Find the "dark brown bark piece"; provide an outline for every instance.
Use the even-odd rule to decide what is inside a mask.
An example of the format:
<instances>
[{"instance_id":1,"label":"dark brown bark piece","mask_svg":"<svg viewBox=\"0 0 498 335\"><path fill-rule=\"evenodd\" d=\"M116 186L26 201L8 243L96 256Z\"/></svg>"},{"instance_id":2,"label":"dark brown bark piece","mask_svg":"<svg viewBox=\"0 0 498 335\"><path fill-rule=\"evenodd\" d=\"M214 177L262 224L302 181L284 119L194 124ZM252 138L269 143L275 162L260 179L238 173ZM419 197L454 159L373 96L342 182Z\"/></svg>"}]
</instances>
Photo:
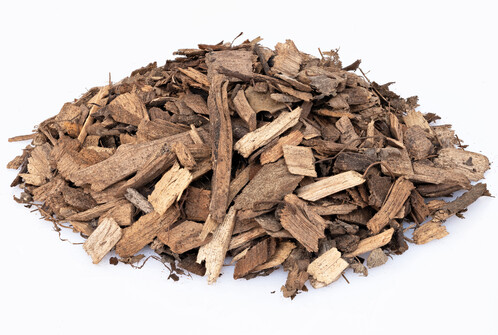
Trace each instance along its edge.
<instances>
[{"instance_id":1,"label":"dark brown bark piece","mask_svg":"<svg viewBox=\"0 0 498 335\"><path fill-rule=\"evenodd\" d=\"M228 104L227 90L228 82L224 76L220 75L214 75L212 82L208 101L208 105L210 112L210 119L212 139L212 152L213 174L211 186L212 193L210 205L209 209L211 218L215 223L214 227L208 227L208 232L211 232L218 224L222 222L228 207L229 184L230 184L232 158L232 129Z\"/></svg>"}]
</instances>

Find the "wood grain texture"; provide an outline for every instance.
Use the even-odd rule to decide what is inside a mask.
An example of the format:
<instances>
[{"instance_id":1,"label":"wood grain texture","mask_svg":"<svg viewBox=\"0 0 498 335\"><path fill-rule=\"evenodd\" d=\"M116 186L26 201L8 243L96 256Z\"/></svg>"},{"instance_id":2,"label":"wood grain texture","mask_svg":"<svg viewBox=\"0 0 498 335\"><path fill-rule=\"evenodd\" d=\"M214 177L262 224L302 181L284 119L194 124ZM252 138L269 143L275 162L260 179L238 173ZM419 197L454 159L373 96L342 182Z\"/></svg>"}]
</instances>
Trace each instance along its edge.
<instances>
[{"instance_id":1,"label":"wood grain texture","mask_svg":"<svg viewBox=\"0 0 498 335\"><path fill-rule=\"evenodd\" d=\"M228 212L223 221L215 230L211 241L200 248L197 257L197 264L205 261L206 273L209 284L215 283L220 274L229 244L235 222L235 218L237 212L235 208L231 207Z\"/></svg>"},{"instance_id":2,"label":"wood grain texture","mask_svg":"<svg viewBox=\"0 0 498 335\"><path fill-rule=\"evenodd\" d=\"M160 215L154 211L139 218L139 220L123 230L123 236L116 246L116 252L119 256L124 257L132 256L148 244L152 242L159 232L166 229L176 222L180 215L179 211L175 206L171 206L163 215Z\"/></svg>"},{"instance_id":3,"label":"wood grain texture","mask_svg":"<svg viewBox=\"0 0 498 335\"><path fill-rule=\"evenodd\" d=\"M249 157L254 151L270 142L274 138L287 130L297 124L302 110L299 106L291 112L283 112L273 121L247 134L235 143L234 149L238 151L245 158Z\"/></svg>"},{"instance_id":4,"label":"wood grain texture","mask_svg":"<svg viewBox=\"0 0 498 335\"><path fill-rule=\"evenodd\" d=\"M161 178L156 185L153 192L149 195L148 200L151 203L155 210L159 215L163 215L181 196L192 180L192 175L186 168L180 168L179 164L175 163Z\"/></svg>"},{"instance_id":5,"label":"wood grain texture","mask_svg":"<svg viewBox=\"0 0 498 335\"><path fill-rule=\"evenodd\" d=\"M318 288L326 286L337 280L341 275L344 270L349 266L348 262L341 258L341 254L335 247L326 252L309 264L307 271L314 279L311 283L314 288Z\"/></svg>"},{"instance_id":6,"label":"wood grain texture","mask_svg":"<svg viewBox=\"0 0 498 335\"><path fill-rule=\"evenodd\" d=\"M410 195L413 189L414 189L414 185L409 181L402 177L397 179L392 188L386 200L378 212L368 221L367 226L370 231L374 234L378 234L381 230L383 228L388 224L391 219L395 218L397 214L401 209Z\"/></svg>"},{"instance_id":7,"label":"wood grain texture","mask_svg":"<svg viewBox=\"0 0 498 335\"><path fill-rule=\"evenodd\" d=\"M320 180L297 189L296 192L300 198L310 201L315 201L336 193L361 184L365 182L365 180L362 175L354 171L348 171L329 177Z\"/></svg>"},{"instance_id":8,"label":"wood grain texture","mask_svg":"<svg viewBox=\"0 0 498 335\"><path fill-rule=\"evenodd\" d=\"M99 225L88 238L83 247L86 252L90 255L94 264L98 264L103 258L118 242L121 238L122 234L122 230L114 219L110 218L105 218Z\"/></svg>"},{"instance_id":9,"label":"wood grain texture","mask_svg":"<svg viewBox=\"0 0 498 335\"><path fill-rule=\"evenodd\" d=\"M312 149L308 147L304 147L288 145L285 145L282 147L285 161L289 172L293 174L306 176L313 177L318 177L315 169L315 160L313 154Z\"/></svg>"}]
</instances>

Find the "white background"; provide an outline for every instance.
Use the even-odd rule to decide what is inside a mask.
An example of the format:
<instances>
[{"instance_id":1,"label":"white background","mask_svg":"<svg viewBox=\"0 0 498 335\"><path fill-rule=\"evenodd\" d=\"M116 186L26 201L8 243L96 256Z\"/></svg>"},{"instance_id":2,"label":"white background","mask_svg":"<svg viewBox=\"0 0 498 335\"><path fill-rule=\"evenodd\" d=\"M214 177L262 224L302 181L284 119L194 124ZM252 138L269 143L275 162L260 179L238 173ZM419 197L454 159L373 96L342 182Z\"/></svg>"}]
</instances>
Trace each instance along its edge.
<instances>
[{"instance_id":1,"label":"white background","mask_svg":"<svg viewBox=\"0 0 498 335\"><path fill-rule=\"evenodd\" d=\"M360 1L191 1L152 1L96 1L61 2L43 1L2 1L0 8L0 49L1 167L5 166L27 143L7 144L7 137L30 133L34 125L58 112L63 103L78 97L89 88L107 83L109 71L116 82L133 70L156 60L160 66L179 48L195 47L197 43L214 43L231 40L243 30L245 38L264 37L263 44L270 47L290 37L302 51L318 55L318 46L323 50L339 47L345 65L359 58L370 78L379 82L396 81L395 90L404 96L419 95L422 112L435 112L454 127L470 149L487 155L496 163L497 64L496 34L498 26L493 1L414 1L410 2ZM279 289L287 277L283 271L249 281L231 279L233 268L224 268L224 274L215 285L207 286L205 278L184 278L177 282L166 280L169 271L153 260L141 270L108 264L108 258L94 266L81 247L60 241L50 224L11 200L19 192L8 187L16 172L2 168L0 190L1 200L0 334L138 334L187 333L246 334L275 332L288 334L310 332L333 334L382 334L393 333L416 334L498 334L498 297L496 261L497 203L494 198L483 198L469 208L464 221L454 217L446 223L450 236L423 246L412 246L404 255L396 257L364 278L348 272L349 285L342 279L328 287L299 295L292 301L282 298ZM498 194L496 167L485 175L491 192ZM76 234L66 232L63 236L77 242L81 240Z\"/></svg>"}]
</instances>

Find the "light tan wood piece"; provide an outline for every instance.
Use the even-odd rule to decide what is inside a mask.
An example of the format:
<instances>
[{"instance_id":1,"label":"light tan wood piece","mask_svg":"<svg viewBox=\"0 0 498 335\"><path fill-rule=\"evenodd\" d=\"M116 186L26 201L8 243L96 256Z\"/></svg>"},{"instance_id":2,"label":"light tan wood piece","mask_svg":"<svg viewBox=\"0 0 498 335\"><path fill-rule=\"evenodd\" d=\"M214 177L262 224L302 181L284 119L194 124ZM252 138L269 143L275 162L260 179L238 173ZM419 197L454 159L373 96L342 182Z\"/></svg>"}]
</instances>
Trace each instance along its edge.
<instances>
[{"instance_id":1,"label":"light tan wood piece","mask_svg":"<svg viewBox=\"0 0 498 335\"><path fill-rule=\"evenodd\" d=\"M298 130L294 130L287 135L280 137L276 144L267 149L261 154L260 159L260 163L263 165L268 163L275 162L283 156L283 149L282 149L284 145L298 145L302 142L303 138L303 134Z\"/></svg>"},{"instance_id":2,"label":"light tan wood piece","mask_svg":"<svg viewBox=\"0 0 498 335\"><path fill-rule=\"evenodd\" d=\"M179 164L175 163L171 169L163 175L163 176L157 183L153 192L148 198L149 201L159 215L163 215L174 202L179 200L183 192L188 186L193 177L188 170L184 168L180 168Z\"/></svg>"},{"instance_id":3,"label":"light tan wood piece","mask_svg":"<svg viewBox=\"0 0 498 335\"><path fill-rule=\"evenodd\" d=\"M118 95L115 99L111 101L107 107L111 116L115 121L132 125L137 126L144 120L150 120L147 111L146 106L136 93L123 93L125 94Z\"/></svg>"},{"instance_id":4,"label":"light tan wood piece","mask_svg":"<svg viewBox=\"0 0 498 335\"><path fill-rule=\"evenodd\" d=\"M297 124L302 110L299 106L291 112L283 112L273 121L243 136L239 141L235 143L234 149L238 151L243 157L248 158L254 151L270 142L274 138L287 130Z\"/></svg>"},{"instance_id":5,"label":"light tan wood piece","mask_svg":"<svg viewBox=\"0 0 498 335\"><path fill-rule=\"evenodd\" d=\"M348 171L322 179L318 181L299 188L295 191L300 198L310 201L315 201L335 193L357 186L365 182L365 180L359 172L352 171Z\"/></svg>"},{"instance_id":6,"label":"light tan wood piece","mask_svg":"<svg viewBox=\"0 0 498 335\"><path fill-rule=\"evenodd\" d=\"M352 212L356 209L358 208L358 206L354 204L328 204L324 203L326 204L316 205L311 207L313 211L319 215L333 215L348 214Z\"/></svg>"},{"instance_id":7,"label":"light tan wood piece","mask_svg":"<svg viewBox=\"0 0 498 335\"><path fill-rule=\"evenodd\" d=\"M449 234L444 226L442 221L436 220L432 220L418 227L413 233L413 241L417 244L424 244L436 239L441 239Z\"/></svg>"},{"instance_id":8,"label":"light tan wood piece","mask_svg":"<svg viewBox=\"0 0 498 335\"><path fill-rule=\"evenodd\" d=\"M481 154L456 148L445 148L438 152L438 157L434 159L434 164L438 167L446 169L454 169L463 174L471 181L478 181L484 178L484 173L490 168L490 164L488 158Z\"/></svg>"},{"instance_id":9,"label":"light tan wood piece","mask_svg":"<svg viewBox=\"0 0 498 335\"><path fill-rule=\"evenodd\" d=\"M304 147L289 145L284 145L283 148L284 158L288 169L290 173L298 175L313 177L317 177L317 175L314 164L315 160L313 154L312 149L308 147Z\"/></svg>"},{"instance_id":10,"label":"light tan wood piece","mask_svg":"<svg viewBox=\"0 0 498 335\"><path fill-rule=\"evenodd\" d=\"M309 264L307 271L314 279L311 283L314 288L320 288L328 285L335 281L340 277L342 273L350 264L341 258L341 254L336 248L332 248L319 257Z\"/></svg>"},{"instance_id":11,"label":"light tan wood piece","mask_svg":"<svg viewBox=\"0 0 498 335\"><path fill-rule=\"evenodd\" d=\"M380 266L386 263L388 259L388 257L381 248L377 248L373 250L372 250L367 259L367 267L372 268Z\"/></svg>"},{"instance_id":12,"label":"light tan wood piece","mask_svg":"<svg viewBox=\"0 0 498 335\"><path fill-rule=\"evenodd\" d=\"M245 95L244 90L239 90L233 100L233 103L238 114L247 124L249 128L249 131L254 131L257 127L256 114L247 100Z\"/></svg>"},{"instance_id":13,"label":"light tan wood piece","mask_svg":"<svg viewBox=\"0 0 498 335\"><path fill-rule=\"evenodd\" d=\"M135 212L135 208L133 204L125 202L123 202L118 205L112 208L104 214L99 218L99 226L101 222L107 218L112 218L117 222L119 226L123 227L131 225L133 221L133 216Z\"/></svg>"},{"instance_id":14,"label":"light tan wood piece","mask_svg":"<svg viewBox=\"0 0 498 335\"><path fill-rule=\"evenodd\" d=\"M91 103L92 105L89 112L87 117L81 129L78 139L79 143L84 143L85 139L87 135L87 131L88 127L94 123L94 119L92 115L101 107L107 103L110 86L108 84L107 86L101 87L96 95L90 99L89 104Z\"/></svg>"},{"instance_id":15,"label":"light tan wood piece","mask_svg":"<svg viewBox=\"0 0 498 335\"><path fill-rule=\"evenodd\" d=\"M204 74L193 68L189 67L187 69L179 68L178 69L179 71L203 86L207 88L211 87L210 86L210 83L207 76Z\"/></svg>"},{"instance_id":16,"label":"light tan wood piece","mask_svg":"<svg viewBox=\"0 0 498 335\"><path fill-rule=\"evenodd\" d=\"M303 58L301 54L295 45L293 41L287 39L285 43L278 43L275 47L276 57L275 55L272 70L275 73L281 73L293 78L296 77L300 69Z\"/></svg>"},{"instance_id":17,"label":"light tan wood piece","mask_svg":"<svg viewBox=\"0 0 498 335\"><path fill-rule=\"evenodd\" d=\"M423 129L429 134L433 134L433 132L429 124L425 118L424 117L422 113L414 110L407 111L407 115L403 116L403 119L406 125L406 126L410 127L415 126L419 126Z\"/></svg>"},{"instance_id":18,"label":"light tan wood piece","mask_svg":"<svg viewBox=\"0 0 498 335\"><path fill-rule=\"evenodd\" d=\"M345 254L344 257L354 257L381 247L385 245L391 241L392 236L394 232L394 228L391 228L381 233L364 239L360 241L356 250L350 253Z\"/></svg>"},{"instance_id":19,"label":"light tan wood piece","mask_svg":"<svg viewBox=\"0 0 498 335\"><path fill-rule=\"evenodd\" d=\"M118 242L121 238L122 234L122 230L113 218L108 218L103 220L95 230L88 238L83 247L86 252L90 255L94 264L98 264L103 258Z\"/></svg>"},{"instance_id":20,"label":"light tan wood piece","mask_svg":"<svg viewBox=\"0 0 498 335\"><path fill-rule=\"evenodd\" d=\"M278 85L279 90L284 93L294 97L298 99L298 100L309 101L313 98L312 94L308 92L304 92L296 90L290 87L282 85Z\"/></svg>"},{"instance_id":21,"label":"light tan wood piece","mask_svg":"<svg viewBox=\"0 0 498 335\"><path fill-rule=\"evenodd\" d=\"M197 257L197 263L205 262L206 272L209 284L215 283L218 277L219 277L230 241L235 223L236 211L233 206L231 207L225 217L223 222L216 228L213 234L212 240L208 243L200 247Z\"/></svg>"},{"instance_id":22,"label":"light tan wood piece","mask_svg":"<svg viewBox=\"0 0 498 335\"><path fill-rule=\"evenodd\" d=\"M398 213L402 208L414 188L413 183L401 176L394 184L384 203L378 212L368 221L367 226L370 231L374 234L378 234L389 222L391 219L395 218Z\"/></svg>"}]
</instances>

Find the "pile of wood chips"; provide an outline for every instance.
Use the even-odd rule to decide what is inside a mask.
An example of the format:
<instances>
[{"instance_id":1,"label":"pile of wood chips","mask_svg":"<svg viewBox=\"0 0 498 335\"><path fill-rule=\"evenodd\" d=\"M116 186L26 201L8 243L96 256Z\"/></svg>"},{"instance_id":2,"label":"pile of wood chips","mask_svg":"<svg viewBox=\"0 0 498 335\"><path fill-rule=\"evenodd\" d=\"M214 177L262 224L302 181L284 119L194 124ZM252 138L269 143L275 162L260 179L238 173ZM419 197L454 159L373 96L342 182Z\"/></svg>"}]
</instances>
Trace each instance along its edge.
<instances>
[{"instance_id":1,"label":"pile of wood chips","mask_svg":"<svg viewBox=\"0 0 498 335\"><path fill-rule=\"evenodd\" d=\"M170 265L175 279L186 271L207 277L209 284L217 281L227 256L233 257L235 279L267 275L281 265L289 276L282 290L285 297L293 297L305 288L307 280L315 288L326 286L337 280L348 267L367 276L367 268L385 264L388 254L401 254L409 248L406 241L421 244L447 236L444 220L459 213L481 196L489 194L484 183L470 184L481 179L490 164L485 156L465 150L449 125L430 125L439 117L417 111L417 96L405 99L389 90L389 84L379 85L358 74L360 60L344 68L335 51L321 52L320 58L299 51L291 40L276 45L274 50L261 46L259 38L235 46L229 43L210 45L201 44L195 49L181 49L174 53L179 57L159 67L154 63L134 71L130 76L117 83L91 89L73 102L64 104L59 114L41 123L33 134L9 139L33 141L7 167L21 170L12 185L24 189L18 202L37 207L44 217L58 227L69 226L87 239L83 246L96 264L113 249L119 257L112 257L109 261L136 264L143 256L139 251L148 246ZM446 197L459 190L467 191L451 202L433 198Z\"/></svg>"}]
</instances>

